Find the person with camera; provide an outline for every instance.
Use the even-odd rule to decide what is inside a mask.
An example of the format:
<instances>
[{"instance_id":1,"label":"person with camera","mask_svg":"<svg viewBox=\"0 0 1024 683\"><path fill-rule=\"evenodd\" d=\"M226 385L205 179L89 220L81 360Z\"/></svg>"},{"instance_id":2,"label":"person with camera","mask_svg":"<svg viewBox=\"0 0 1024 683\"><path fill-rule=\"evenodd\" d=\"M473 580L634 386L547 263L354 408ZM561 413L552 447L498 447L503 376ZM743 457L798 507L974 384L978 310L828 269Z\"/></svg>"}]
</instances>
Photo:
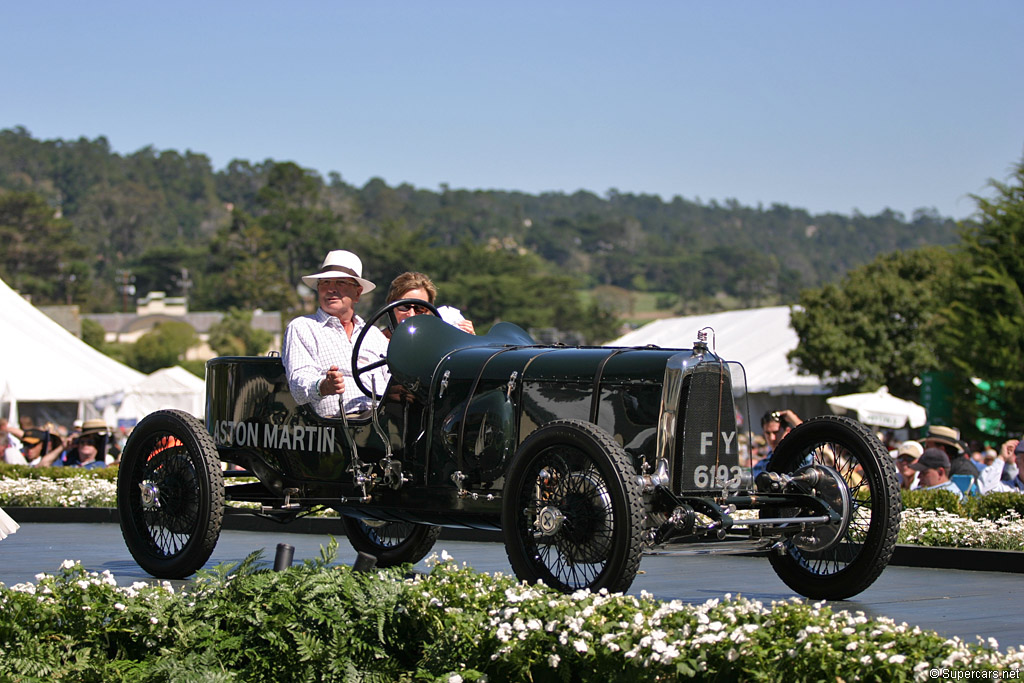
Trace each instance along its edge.
<instances>
[{"instance_id":1,"label":"person with camera","mask_svg":"<svg viewBox=\"0 0 1024 683\"><path fill-rule=\"evenodd\" d=\"M20 460L16 458L10 459L5 456L5 461L14 464L19 464L37 467L46 467L53 466L61 456L64 451L64 442L58 435L42 429L30 429L24 432L22 440L23 447Z\"/></svg>"},{"instance_id":2,"label":"person with camera","mask_svg":"<svg viewBox=\"0 0 1024 683\"><path fill-rule=\"evenodd\" d=\"M766 471L773 453L779 442L795 427L803 422L796 413L788 409L778 411L770 411L764 414L761 420L762 431L766 444L766 452L759 462L752 467L752 477L756 479L759 473Z\"/></svg>"}]
</instances>

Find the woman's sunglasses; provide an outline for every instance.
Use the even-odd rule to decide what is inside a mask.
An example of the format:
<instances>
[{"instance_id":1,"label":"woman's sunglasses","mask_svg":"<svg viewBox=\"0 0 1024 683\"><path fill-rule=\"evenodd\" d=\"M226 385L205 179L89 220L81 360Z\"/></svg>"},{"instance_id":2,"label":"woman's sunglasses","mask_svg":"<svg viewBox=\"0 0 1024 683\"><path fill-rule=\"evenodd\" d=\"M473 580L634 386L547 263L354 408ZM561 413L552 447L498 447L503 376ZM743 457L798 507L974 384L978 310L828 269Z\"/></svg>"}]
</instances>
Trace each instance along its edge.
<instances>
[{"instance_id":1,"label":"woman's sunglasses","mask_svg":"<svg viewBox=\"0 0 1024 683\"><path fill-rule=\"evenodd\" d=\"M395 307L395 310L399 312L406 313L415 310L415 313L419 315L426 314L431 311L426 306L411 304L403 304Z\"/></svg>"}]
</instances>

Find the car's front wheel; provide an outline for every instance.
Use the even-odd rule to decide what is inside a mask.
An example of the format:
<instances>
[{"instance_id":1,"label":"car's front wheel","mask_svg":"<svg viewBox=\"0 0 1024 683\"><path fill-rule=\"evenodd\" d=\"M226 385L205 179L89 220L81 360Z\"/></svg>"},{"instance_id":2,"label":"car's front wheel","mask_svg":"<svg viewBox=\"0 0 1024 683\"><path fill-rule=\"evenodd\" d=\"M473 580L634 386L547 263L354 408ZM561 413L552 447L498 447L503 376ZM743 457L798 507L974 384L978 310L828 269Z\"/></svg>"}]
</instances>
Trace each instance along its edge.
<instances>
[{"instance_id":1,"label":"car's front wheel","mask_svg":"<svg viewBox=\"0 0 1024 683\"><path fill-rule=\"evenodd\" d=\"M785 541L781 554L771 553L769 559L778 576L793 590L812 599L843 600L861 592L877 579L892 557L898 533L900 500L896 475L892 459L878 440L863 424L845 417L825 416L810 420L793 429L779 444L771 459L768 471L792 473L806 467L819 467L834 473L834 478L848 489L847 505L842 506L845 518L839 528L839 535L819 549L795 536ZM766 510L766 516L786 515L787 511Z\"/></svg>"},{"instance_id":2,"label":"car's front wheel","mask_svg":"<svg viewBox=\"0 0 1024 683\"><path fill-rule=\"evenodd\" d=\"M201 568L210 557L219 537L223 519L225 499L223 477L216 448L210 435L196 418L182 411L164 410L150 414L137 425L126 444L119 469L117 487L117 505L123 537L130 552L140 566L151 575L162 578L185 578Z\"/></svg>"}]
</instances>

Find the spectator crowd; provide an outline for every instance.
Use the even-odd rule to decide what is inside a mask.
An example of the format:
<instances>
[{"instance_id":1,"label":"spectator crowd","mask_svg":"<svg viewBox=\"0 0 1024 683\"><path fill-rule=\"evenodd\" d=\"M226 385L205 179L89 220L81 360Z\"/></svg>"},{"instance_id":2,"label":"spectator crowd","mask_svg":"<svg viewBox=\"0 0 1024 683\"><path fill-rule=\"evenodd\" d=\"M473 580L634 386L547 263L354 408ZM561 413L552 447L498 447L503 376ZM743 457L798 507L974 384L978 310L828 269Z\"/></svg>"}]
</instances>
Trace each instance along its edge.
<instances>
[{"instance_id":1,"label":"spectator crowd","mask_svg":"<svg viewBox=\"0 0 1024 683\"><path fill-rule=\"evenodd\" d=\"M889 443L890 454L894 456L901 487L906 490L925 489L944 489L952 491L962 498L965 493L984 495L993 492L1024 492L1024 442L1018 439L1006 440L998 449L965 442L955 428L939 425L932 425L923 439L906 441L899 444Z\"/></svg>"},{"instance_id":2,"label":"spectator crowd","mask_svg":"<svg viewBox=\"0 0 1024 683\"><path fill-rule=\"evenodd\" d=\"M1017 439L1006 440L998 449L977 444L969 444L961 438L959 430L944 425L931 425L923 438L901 441L894 440L892 433L879 435L894 460L900 485L903 490L922 490L937 489L948 490L962 499L966 494L981 495L993 492L1024 492L1024 441ZM778 444L793 428L803 421L791 410L777 410L766 413L761 420L762 435L756 436L742 457L742 464L752 467L753 477L765 470Z\"/></svg>"},{"instance_id":3,"label":"spectator crowd","mask_svg":"<svg viewBox=\"0 0 1024 683\"><path fill-rule=\"evenodd\" d=\"M37 426L31 417L22 415L17 426L10 424L6 418L0 418L0 448L3 452L3 463L39 467L73 467L89 469L106 467L117 463L127 435L127 430L112 431L103 419L76 420L70 427L49 423Z\"/></svg>"}]
</instances>

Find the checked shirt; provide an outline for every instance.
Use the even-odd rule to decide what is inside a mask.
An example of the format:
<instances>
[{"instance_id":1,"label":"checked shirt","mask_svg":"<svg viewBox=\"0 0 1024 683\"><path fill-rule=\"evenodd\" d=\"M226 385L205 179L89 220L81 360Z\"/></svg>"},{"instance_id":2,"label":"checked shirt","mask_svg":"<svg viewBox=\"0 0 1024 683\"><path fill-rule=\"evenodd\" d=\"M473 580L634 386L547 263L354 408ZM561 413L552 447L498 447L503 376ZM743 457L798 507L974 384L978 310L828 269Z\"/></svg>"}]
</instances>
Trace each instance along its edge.
<instances>
[{"instance_id":1,"label":"checked shirt","mask_svg":"<svg viewBox=\"0 0 1024 683\"><path fill-rule=\"evenodd\" d=\"M340 417L343 397L345 414L359 413L371 408L371 401L357 387L352 377L351 359L354 345L366 323L359 315L354 317L354 330L350 339L338 319L319 308L315 314L293 319L287 326L282 354L290 391L298 404L311 404L316 413L324 417ZM386 357L388 340L378 329L372 328L366 335L358 361L361 367ZM331 366L336 366L343 372L345 379L345 394L320 397L318 388ZM363 376L362 383L372 389L375 381L377 394L383 394L390 376L386 365Z\"/></svg>"}]
</instances>

